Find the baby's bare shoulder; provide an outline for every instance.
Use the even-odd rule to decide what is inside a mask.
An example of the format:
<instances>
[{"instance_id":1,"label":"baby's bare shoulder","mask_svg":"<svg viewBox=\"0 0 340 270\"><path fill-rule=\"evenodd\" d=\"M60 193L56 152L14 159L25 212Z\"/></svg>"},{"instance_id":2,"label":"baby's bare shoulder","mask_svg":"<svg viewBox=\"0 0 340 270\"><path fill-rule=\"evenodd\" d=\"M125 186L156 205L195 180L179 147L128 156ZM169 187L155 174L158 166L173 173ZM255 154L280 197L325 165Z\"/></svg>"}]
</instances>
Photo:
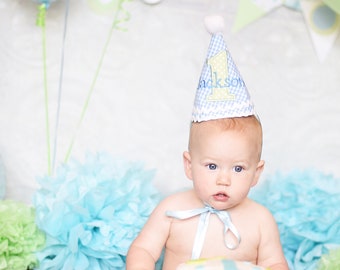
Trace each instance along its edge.
<instances>
[{"instance_id":1,"label":"baby's bare shoulder","mask_svg":"<svg viewBox=\"0 0 340 270\"><path fill-rule=\"evenodd\" d=\"M247 212L247 214L251 216L255 216L261 220L267 221L269 220L273 220L273 216L269 209L262 205L251 199L247 199L247 201L246 205L243 209L243 211Z\"/></svg>"},{"instance_id":2,"label":"baby's bare shoulder","mask_svg":"<svg viewBox=\"0 0 340 270\"><path fill-rule=\"evenodd\" d=\"M159 204L161 205L168 210L186 210L195 208L202 207L202 203L197 197L192 189L188 190L187 190L175 193L168 196Z\"/></svg>"}]
</instances>

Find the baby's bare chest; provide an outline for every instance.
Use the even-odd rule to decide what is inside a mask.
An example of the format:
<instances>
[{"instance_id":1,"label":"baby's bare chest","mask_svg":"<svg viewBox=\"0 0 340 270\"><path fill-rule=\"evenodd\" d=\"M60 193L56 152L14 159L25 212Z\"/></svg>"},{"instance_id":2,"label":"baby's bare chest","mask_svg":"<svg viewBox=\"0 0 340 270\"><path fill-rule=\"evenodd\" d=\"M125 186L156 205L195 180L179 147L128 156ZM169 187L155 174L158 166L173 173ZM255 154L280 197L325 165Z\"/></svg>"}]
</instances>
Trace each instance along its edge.
<instances>
[{"instance_id":1,"label":"baby's bare chest","mask_svg":"<svg viewBox=\"0 0 340 270\"><path fill-rule=\"evenodd\" d=\"M240 236L241 241L238 247L232 250L227 248L226 244L236 244L237 240L233 234L229 230L226 234L224 225L216 215L211 215L208 223L200 258L208 258L220 256L225 256L231 259L245 261L256 262L257 254L257 249L259 241L259 234L258 227L254 224L245 223L241 220L233 222ZM199 216L185 220L178 220L174 219L172 223L168 240L166 246L167 251L175 256L184 262L191 259L191 256L195 240L196 233L202 234L202 231L197 232L198 230Z\"/></svg>"}]
</instances>

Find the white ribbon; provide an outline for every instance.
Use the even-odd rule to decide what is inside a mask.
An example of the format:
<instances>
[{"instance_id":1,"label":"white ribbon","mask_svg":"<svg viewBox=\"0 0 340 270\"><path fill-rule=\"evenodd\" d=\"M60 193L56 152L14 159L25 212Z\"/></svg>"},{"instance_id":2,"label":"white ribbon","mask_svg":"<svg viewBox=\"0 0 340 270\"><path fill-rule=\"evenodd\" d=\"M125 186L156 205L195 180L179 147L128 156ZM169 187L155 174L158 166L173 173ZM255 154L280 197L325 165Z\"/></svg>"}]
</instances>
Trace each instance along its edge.
<instances>
[{"instance_id":1,"label":"white ribbon","mask_svg":"<svg viewBox=\"0 0 340 270\"><path fill-rule=\"evenodd\" d=\"M203 246L206 233L209 223L209 218L212 213L217 215L224 225L224 242L227 248L232 250L237 248L239 246L241 239L239 234L236 228L231 221L230 215L227 211L217 210L206 204L204 208L199 208L190 210L178 211L166 211L166 216L178 219L186 219L191 218L195 216L200 215L199 223L198 226L194 242L191 259L199 259ZM237 244L228 243L226 235L229 230L234 236L237 240Z\"/></svg>"}]
</instances>

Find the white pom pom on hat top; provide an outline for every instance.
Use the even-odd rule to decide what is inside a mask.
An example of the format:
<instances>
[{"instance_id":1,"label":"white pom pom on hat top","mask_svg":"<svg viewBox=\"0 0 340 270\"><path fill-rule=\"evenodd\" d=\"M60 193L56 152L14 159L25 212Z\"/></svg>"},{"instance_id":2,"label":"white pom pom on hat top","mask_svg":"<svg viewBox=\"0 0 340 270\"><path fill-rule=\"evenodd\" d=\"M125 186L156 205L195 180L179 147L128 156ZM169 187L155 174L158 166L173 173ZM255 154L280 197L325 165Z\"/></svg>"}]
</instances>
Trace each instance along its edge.
<instances>
[{"instance_id":1,"label":"white pom pom on hat top","mask_svg":"<svg viewBox=\"0 0 340 270\"><path fill-rule=\"evenodd\" d=\"M209 15L204 18L204 23L207 30L210 34L214 34L221 33L224 31L225 27L224 19L222 16L218 15Z\"/></svg>"}]
</instances>

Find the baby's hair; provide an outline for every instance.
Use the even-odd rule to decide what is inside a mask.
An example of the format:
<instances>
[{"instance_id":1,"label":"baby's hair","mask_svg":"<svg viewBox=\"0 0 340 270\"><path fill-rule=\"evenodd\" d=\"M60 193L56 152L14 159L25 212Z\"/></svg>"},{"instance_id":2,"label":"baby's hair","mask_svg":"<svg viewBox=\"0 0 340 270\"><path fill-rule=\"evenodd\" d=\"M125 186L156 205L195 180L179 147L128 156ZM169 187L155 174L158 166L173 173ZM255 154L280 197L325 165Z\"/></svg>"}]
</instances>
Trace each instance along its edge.
<instances>
[{"instance_id":1,"label":"baby's hair","mask_svg":"<svg viewBox=\"0 0 340 270\"><path fill-rule=\"evenodd\" d=\"M241 132L247 132L257 137L259 145L259 158L261 158L263 134L262 136L262 126L260 121L258 117L254 115L250 115L252 116L243 117L225 118L219 119L200 122L192 122L191 124L189 142L189 152L191 147L193 135L200 126L204 125L208 126L212 128L217 128L223 131L233 130Z\"/></svg>"}]
</instances>

